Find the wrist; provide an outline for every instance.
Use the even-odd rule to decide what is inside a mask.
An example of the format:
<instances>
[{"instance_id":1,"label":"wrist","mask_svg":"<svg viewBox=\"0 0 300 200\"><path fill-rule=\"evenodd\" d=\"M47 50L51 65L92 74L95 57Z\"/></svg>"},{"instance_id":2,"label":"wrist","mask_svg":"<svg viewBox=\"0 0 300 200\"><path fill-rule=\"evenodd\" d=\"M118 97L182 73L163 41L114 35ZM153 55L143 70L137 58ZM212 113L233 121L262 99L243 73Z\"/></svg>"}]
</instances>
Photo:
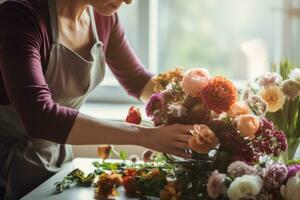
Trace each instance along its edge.
<instances>
[{"instance_id":1,"label":"wrist","mask_svg":"<svg viewBox=\"0 0 300 200\"><path fill-rule=\"evenodd\" d=\"M148 143L150 138L149 138L151 134L151 129L149 128L144 127L140 126L137 127L138 131L134 134L136 134L134 138L135 145L146 147L149 145L147 145Z\"/></svg>"}]
</instances>

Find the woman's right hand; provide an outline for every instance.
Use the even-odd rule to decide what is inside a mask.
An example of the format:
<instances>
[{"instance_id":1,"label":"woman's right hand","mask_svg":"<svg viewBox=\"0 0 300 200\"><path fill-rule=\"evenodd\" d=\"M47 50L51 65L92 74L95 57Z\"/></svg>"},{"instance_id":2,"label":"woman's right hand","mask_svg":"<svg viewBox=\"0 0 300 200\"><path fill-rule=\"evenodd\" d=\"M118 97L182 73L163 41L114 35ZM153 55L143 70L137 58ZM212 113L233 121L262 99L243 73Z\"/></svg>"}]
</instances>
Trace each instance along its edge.
<instances>
[{"instance_id":1,"label":"woman's right hand","mask_svg":"<svg viewBox=\"0 0 300 200\"><path fill-rule=\"evenodd\" d=\"M186 149L190 148L188 146L188 141L191 137L192 139L192 134L189 132L194 129L192 125L182 125L176 124L174 125L164 126L153 128L142 128L142 132L140 140L141 146L161 152L170 154L184 158L191 158L191 154L186 151Z\"/></svg>"}]
</instances>

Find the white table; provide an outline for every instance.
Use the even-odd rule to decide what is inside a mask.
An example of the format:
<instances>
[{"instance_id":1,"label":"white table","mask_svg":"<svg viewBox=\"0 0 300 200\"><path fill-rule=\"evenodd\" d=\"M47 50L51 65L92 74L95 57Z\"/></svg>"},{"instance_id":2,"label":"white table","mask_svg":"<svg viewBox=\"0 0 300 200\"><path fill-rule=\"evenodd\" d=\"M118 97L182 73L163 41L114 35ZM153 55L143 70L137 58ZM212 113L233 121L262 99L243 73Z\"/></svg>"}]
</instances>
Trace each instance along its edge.
<instances>
[{"instance_id":1,"label":"white table","mask_svg":"<svg viewBox=\"0 0 300 200\"><path fill-rule=\"evenodd\" d=\"M94 195L94 187L72 187L59 194L55 194L55 190L54 183L60 181L69 173L74 169L78 168L87 173L93 172L94 168L92 165L92 162L98 159L78 158L73 160L71 164L50 178L31 192L22 198L21 200L95 200ZM119 200L137 200L137 198L129 198L125 196L124 189L120 186L119 192L120 196L113 198Z\"/></svg>"}]
</instances>

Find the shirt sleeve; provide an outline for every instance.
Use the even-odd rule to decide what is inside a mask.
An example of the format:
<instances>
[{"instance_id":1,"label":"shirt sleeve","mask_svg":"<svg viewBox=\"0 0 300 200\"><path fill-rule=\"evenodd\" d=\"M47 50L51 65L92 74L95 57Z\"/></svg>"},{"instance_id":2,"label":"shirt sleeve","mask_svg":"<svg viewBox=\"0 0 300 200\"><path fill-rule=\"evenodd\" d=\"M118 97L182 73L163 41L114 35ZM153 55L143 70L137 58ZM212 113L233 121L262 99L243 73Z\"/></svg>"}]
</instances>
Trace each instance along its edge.
<instances>
[{"instance_id":1,"label":"shirt sleeve","mask_svg":"<svg viewBox=\"0 0 300 200\"><path fill-rule=\"evenodd\" d=\"M45 80L42 68L40 56L40 46L43 37L38 22L38 16L35 16L34 11L18 2L23 1L12 1L0 5L0 27L2 27L0 33L0 68L5 87L10 101L12 105L19 115L29 136L35 138L44 139L58 143L65 143L69 133L78 114L78 111L61 106L53 101L47 84Z\"/></svg>"},{"instance_id":2,"label":"shirt sleeve","mask_svg":"<svg viewBox=\"0 0 300 200\"><path fill-rule=\"evenodd\" d=\"M145 69L143 65L137 57L126 39L123 27L122 27L117 14L115 14L112 18L113 23L109 38L106 54L106 60L111 70L121 84L127 91L131 95L137 98L139 98L143 89L147 83L153 75Z\"/></svg>"}]
</instances>

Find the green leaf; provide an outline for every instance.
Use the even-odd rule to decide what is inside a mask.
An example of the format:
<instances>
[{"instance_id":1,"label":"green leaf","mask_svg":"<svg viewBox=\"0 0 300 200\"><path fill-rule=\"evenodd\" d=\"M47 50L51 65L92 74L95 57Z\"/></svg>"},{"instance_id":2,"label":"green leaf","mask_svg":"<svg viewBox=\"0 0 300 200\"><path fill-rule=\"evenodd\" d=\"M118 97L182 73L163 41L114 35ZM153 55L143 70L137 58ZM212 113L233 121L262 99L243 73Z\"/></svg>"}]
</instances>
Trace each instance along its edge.
<instances>
[{"instance_id":1,"label":"green leaf","mask_svg":"<svg viewBox=\"0 0 300 200\"><path fill-rule=\"evenodd\" d=\"M122 159L124 161L128 159L128 156L127 152L126 152L122 150L123 151L120 151L119 155L120 153L120 159Z\"/></svg>"}]
</instances>

